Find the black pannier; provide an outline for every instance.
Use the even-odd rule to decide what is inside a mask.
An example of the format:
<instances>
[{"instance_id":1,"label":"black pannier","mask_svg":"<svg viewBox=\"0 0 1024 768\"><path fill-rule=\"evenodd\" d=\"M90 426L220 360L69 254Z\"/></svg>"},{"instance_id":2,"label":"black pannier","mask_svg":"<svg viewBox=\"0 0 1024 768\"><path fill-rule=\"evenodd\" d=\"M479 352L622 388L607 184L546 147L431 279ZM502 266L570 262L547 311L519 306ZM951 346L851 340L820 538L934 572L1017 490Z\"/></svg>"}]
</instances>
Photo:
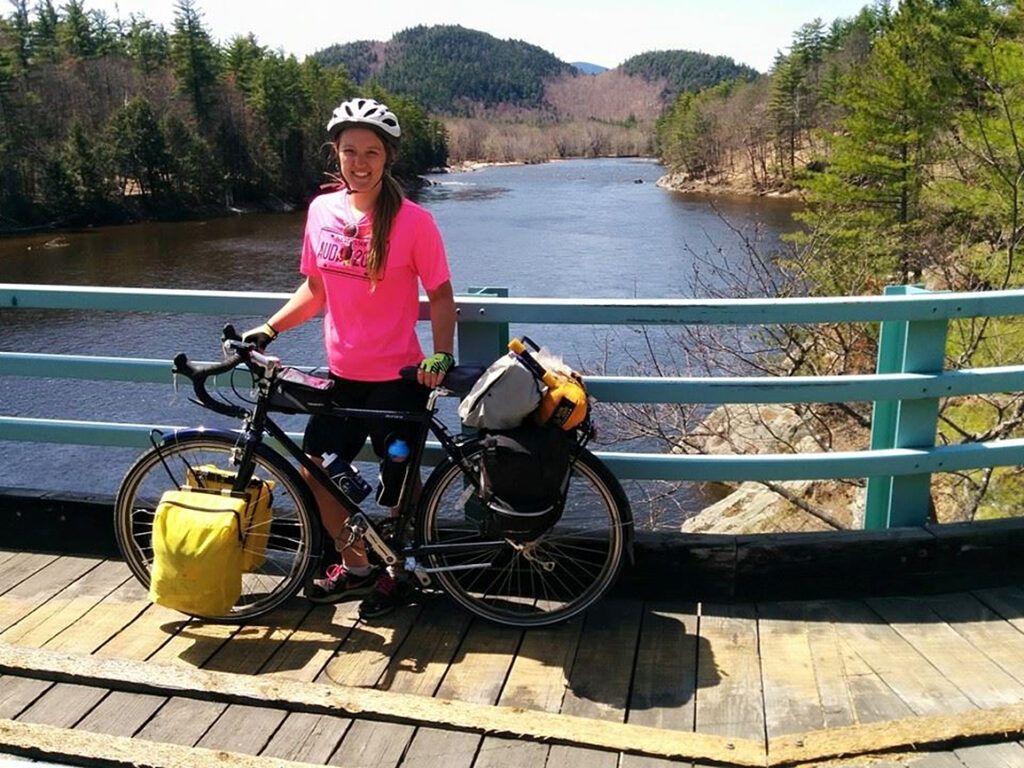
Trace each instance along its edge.
<instances>
[{"instance_id":1,"label":"black pannier","mask_svg":"<svg viewBox=\"0 0 1024 768\"><path fill-rule=\"evenodd\" d=\"M535 538L558 522L562 515L571 462L575 446L575 433L568 433L558 428L538 425L531 420L517 427L507 430L489 432L483 440L485 448L481 469L483 498L488 510L489 534L524 539Z\"/></svg>"}]
</instances>

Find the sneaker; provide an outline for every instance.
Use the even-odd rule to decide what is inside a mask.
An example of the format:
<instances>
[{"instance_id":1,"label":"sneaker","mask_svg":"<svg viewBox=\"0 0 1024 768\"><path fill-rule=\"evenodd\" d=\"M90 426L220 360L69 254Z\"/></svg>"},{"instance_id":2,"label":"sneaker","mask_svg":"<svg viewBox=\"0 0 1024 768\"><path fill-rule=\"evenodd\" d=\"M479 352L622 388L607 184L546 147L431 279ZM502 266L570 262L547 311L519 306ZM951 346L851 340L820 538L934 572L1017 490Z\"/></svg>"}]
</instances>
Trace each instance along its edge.
<instances>
[{"instance_id":1,"label":"sneaker","mask_svg":"<svg viewBox=\"0 0 1024 768\"><path fill-rule=\"evenodd\" d=\"M373 569L365 575L355 575L343 565L334 564L328 567L324 578L312 580L305 590L306 598L315 603L332 603L366 594L372 591L378 576L377 570Z\"/></svg>"},{"instance_id":2,"label":"sneaker","mask_svg":"<svg viewBox=\"0 0 1024 768\"><path fill-rule=\"evenodd\" d=\"M415 590L412 584L407 579L397 579L389 573L385 572L378 578L372 591L362 602L359 607L359 614L362 619L376 618L391 613L395 608L408 602Z\"/></svg>"}]
</instances>

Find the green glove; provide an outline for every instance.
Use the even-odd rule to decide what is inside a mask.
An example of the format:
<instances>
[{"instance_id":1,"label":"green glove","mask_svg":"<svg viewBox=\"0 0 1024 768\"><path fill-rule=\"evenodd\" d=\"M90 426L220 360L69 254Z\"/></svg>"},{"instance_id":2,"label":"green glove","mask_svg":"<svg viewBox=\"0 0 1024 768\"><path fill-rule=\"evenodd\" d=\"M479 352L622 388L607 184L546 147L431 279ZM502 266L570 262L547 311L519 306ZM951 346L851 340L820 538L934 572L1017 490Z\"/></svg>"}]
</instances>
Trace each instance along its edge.
<instances>
[{"instance_id":1,"label":"green glove","mask_svg":"<svg viewBox=\"0 0 1024 768\"><path fill-rule=\"evenodd\" d=\"M451 369L455 362L453 355L447 352L438 352L426 358L420 363L419 368L427 373L436 374L445 374Z\"/></svg>"}]
</instances>

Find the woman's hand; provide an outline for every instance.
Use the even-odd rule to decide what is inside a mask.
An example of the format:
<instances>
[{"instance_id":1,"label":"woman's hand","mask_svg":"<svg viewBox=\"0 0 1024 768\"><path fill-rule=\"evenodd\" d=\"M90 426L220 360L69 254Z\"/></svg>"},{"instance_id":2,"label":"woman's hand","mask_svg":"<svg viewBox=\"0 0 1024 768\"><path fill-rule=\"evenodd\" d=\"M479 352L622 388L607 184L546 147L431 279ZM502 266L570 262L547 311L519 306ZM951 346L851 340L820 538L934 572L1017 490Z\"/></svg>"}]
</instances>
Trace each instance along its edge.
<instances>
[{"instance_id":1,"label":"woman's hand","mask_svg":"<svg viewBox=\"0 0 1024 768\"><path fill-rule=\"evenodd\" d=\"M254 344L259 351L263 351L278 335L277 331L268 321L255 328L245 331L242 335L242 341L248 343Z\"/></svg>"},{"instance_id":2,"label":"woman's hand","mask_svg":"<svg viewBox=\"0 0 1024 768\"><path fill-rule=\"evenodd\" d=\"M417 373L417 379L420 384L432 388L437 388L442 382L445 375L455 363L453 355L447 352L438 352L433 355L424 359L420 364Z\"/></svg>"}]
</instances>

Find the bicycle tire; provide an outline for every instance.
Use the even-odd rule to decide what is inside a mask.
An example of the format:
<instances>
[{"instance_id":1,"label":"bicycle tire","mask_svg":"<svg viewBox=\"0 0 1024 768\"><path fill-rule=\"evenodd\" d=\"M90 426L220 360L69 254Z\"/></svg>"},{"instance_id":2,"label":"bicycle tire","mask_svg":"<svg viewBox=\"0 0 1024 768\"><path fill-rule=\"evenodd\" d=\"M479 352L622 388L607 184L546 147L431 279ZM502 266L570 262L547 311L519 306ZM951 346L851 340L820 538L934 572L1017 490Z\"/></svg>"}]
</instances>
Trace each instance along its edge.
<instances>
[{"instance_id":1,"label":"bicycle tire","mask_svg":"<svg viewBox=\"0 0 1024 768\"><path fill-rule=\"evenodd\" d=\"M457 603L477 616L502 625L523 628L549 626L575 617L602 597L615 582L631 541L633 520L629 504L617 480L599 459L584 449L573 469L567 492L565 510L558 524L524 547L505 540L498 547L455 555L427 554L426 561L431 568L471 567L490 562L490 567L461 570L441 570L432 574L441 588ZM463 468L449 457L437 465L425 484L418 515L419 541L427 545L491 540L495 537L483 535L477 515L486 514L475 494L468 491ZM482 456L483 447L470 447L464 455L471 466L477 467ZM554 564L549 571L543 564Z\"/></svg>"},{"instance_id":2,"label":"bicycle tire","mask_svg":"<svg viewBox=\"0 0 1024 768\"><path fill-rule=\"evenodd\" d=\"M311 567L319 560L322 545L319 518L315 501L302 479L283 458L264 447L256 453L254 477L274 482L270 526L265 555L257 568L242 575L242 593L228 615L201 615L205 620L235 621L253 618L268 613L297 592ZM157 504L162 492L187 485L186 465L194 467L210 464L231 471L235 468L236 442L217 435L195 435L172 440L143 454L127 472L119 488L114 508L114 521L117 544L132 573L145 587L149 588L152 563L152 527Z\"/></svg>"}]
</instances>

